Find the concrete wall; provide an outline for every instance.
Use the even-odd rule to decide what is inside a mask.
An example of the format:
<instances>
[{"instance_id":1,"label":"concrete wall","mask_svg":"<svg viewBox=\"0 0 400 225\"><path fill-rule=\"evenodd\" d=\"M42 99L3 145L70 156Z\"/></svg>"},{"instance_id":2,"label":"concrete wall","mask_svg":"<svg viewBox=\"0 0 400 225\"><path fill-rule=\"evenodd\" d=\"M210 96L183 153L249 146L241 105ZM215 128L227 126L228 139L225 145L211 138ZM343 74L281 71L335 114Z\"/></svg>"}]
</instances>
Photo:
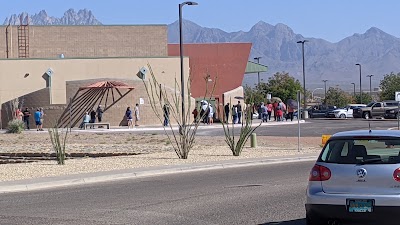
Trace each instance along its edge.
<instances>
[{"instance_id":1,"label":"concrete wall","mask_svg":"<svg viewBox=\"0 0 400 225\"><path fill-rule=\"evenodd\" d=\"M167 25L137 25L135 26L29 26L29 58L58 58L59 54L64 54L66 58L72 58L81 57L85 58L102 57L154 57L167 56ZM9 58L18 58L18 33L17 26L11 26L8 35ZM0 58L6 58L6 26L0 26Z\"/></svg>"}]
</instances>

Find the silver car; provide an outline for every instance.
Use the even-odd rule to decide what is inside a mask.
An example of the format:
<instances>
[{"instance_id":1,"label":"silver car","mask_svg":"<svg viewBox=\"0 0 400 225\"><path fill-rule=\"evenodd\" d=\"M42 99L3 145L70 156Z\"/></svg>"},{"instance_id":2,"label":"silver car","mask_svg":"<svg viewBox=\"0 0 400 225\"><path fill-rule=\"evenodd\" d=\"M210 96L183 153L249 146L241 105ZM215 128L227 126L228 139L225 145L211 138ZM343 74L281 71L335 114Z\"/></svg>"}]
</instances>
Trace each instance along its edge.
<instances>
[{"instance_id":1,"label":"silver car","mask_svg":"<svg viewBox=\"0 0 400 225\"><path fill-rule=\"evenodd\" d=\"M334 135L328 140L310 173L309 181L307 189L306 212L306 225L330 224L372 224L376 225L395 224L400 224L399 216L400 212L400 130L363 130L357 131L340 132Z\"/></svg>"}]
</instances>

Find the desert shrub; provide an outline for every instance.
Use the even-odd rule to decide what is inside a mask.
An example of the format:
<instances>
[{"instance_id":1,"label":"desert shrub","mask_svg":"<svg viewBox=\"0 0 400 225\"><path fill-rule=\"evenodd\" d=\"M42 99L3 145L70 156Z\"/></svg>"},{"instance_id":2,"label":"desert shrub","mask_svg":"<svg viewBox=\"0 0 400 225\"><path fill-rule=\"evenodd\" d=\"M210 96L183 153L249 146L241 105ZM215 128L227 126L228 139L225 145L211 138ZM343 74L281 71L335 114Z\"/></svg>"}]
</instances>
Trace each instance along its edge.
<instances>
[{"instance_id":1,"label":"desert shrub","mask_svg":"<svg viewBox=\"0 0 400 225\"><path fill-rule=\"evenodd\" d=\"M18 119L14 119L14 120L9 121L7 129L7 133L18 133L18 134L22 132L24 129L24 122Z\"/></svg>"}]
</instances>

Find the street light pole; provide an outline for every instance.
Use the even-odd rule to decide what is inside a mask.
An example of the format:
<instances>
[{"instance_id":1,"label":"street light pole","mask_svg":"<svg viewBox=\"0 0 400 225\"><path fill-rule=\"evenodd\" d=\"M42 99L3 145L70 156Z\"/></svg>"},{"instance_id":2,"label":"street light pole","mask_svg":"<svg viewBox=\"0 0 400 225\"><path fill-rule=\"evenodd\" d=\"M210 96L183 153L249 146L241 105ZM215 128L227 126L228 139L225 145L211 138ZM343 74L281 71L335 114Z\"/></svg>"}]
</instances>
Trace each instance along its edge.
<instances>
[{"instance_id":1,"label":"street light pole","mask_svg":"<svg viewBox=\"0 0 400 225\"><path fill-rule=\"evenodd\" d=\"M359 89L360 95L360 104L362 104L362 73L361 64L357 63L358 64L354 64L359 66L360 82L360 91Z\"/></svg>"},{"instance_id":2,"label":"street light pole","mask_svg":"<svg viewBox=\"0 0 400 225\"><path fill-rule=\"evenodd\" d=\"M356 94L354 93L356 93L355 88L355 83L354 82L350 84L354 85L353 86L353 91L354 99Z\"/></svg>"},{"instance_id":3,"label":"street light pole","mask_svg":"<svg viewBox=\"0 0 400 225\"><path fill-rule=\"evenodd\" d=\"M260 74L261 73L257 72L258 76L258 87L260 84ZM254 60L257 60L258 65L259 63L260 58L263 58L261 57L255 57Z\"/></svg>"},{"instance_id":4,"label":"street light pole","mask_svg":"<svg viewBox=\"0 0 400 225\"><path fill-rule=\"evenodd\" d=\"M299 41L296 43L302 44L302 56L303 78L303 99L303 117L304 119L308 118L307 109L306 111L307 105L307 100L306 87L305 70L305 63L304 48L304 44L309 41L307 40L302 40L304 41Z\"/></svg>"},{"instance_id":5,"label":"street light pole","mask_svg":"<svg viewBox=\"0 0 400 225\"><path fill-rule=\"evenodd\" d=\"M372 98L372 89L371 80L372 76L375 76L373 75L367 75L368 78L369 76L369 80L370 82L369 83L370 87L369 85L370 91L370 95Z\"/></svg>"},{"instance_id":6,"label":"street light pole","mask_svg":"<svg viewBox=\"0 0 400 225\"><path fill-rule=\"evenodd\" d=\"M322 80L324 83L324 89L325 87L324 96L324 101L326 104L326 97L327 89L326 82L329 80Z\"/></svg>"},{"instance_id":7,"label":"street light pole","mask_svg":"<svg viewBox=\"0 0 400 225\"><path fill-rule=\"evenodd\" d=\"M315 88L312 92L312 99L311 97L312 101L314 101L314 93L316 90L320 90L323 88Z\"/></svg>"},{"instance_id":8,"label":"street light pole","mask_svg":"<svg viewBox=\"0 0 400 225\"><path fill-rule=\"evenodd\" d=\"M184 5L198 5L198 3L194 2L187 1L180 4L179 5L179 33L180 37L179 40L180 58L180 62L181 82L181 86L182 112L182 122L181 126L184 127L186 126L186 122L185 103L185 87L184 89L185 83L184 75L183 60L183 42L182 23L182 9Z\"/></svg>"}]
</instances>

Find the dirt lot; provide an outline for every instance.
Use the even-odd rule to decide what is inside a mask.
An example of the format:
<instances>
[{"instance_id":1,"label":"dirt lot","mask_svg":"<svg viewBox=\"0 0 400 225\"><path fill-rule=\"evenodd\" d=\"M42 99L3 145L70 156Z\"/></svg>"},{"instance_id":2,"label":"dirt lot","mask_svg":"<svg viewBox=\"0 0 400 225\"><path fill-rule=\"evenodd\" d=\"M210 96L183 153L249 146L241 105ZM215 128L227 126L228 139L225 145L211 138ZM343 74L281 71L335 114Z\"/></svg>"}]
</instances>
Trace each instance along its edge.
<instances>
[{"instance_id":1,"label":"dirt lot","mask_svg":"<svg viewBox=\"0 0 400 225\"><path fill-rule=\"evenodd\" d=\"M197 137L197 141L189 155L189 159L178 159L167 136L151 134L140 135L132 133L84 133L72 132L68 138L66 148L66 153L92 153L100 155L104 153L134 153L138 155L106 157L88 157L68 159L65 165L57 165L56 160L39 160L34 162L26 163L0 164L0 181L16 180L33 178L105 171L135 168L205 162L230 160L235 159L245 159L308 154L317 154L321 149L321 138L301 137L301 151L297 152L297 138L289 137L257 137L258 148L250 148L250 143L247 143L240 156L233 156L225 141L224 137ZM22 134L0 134L0 154L18 153L53 153L49 135L47 132L26 132Z\"/></svg>"}]
</instances>

